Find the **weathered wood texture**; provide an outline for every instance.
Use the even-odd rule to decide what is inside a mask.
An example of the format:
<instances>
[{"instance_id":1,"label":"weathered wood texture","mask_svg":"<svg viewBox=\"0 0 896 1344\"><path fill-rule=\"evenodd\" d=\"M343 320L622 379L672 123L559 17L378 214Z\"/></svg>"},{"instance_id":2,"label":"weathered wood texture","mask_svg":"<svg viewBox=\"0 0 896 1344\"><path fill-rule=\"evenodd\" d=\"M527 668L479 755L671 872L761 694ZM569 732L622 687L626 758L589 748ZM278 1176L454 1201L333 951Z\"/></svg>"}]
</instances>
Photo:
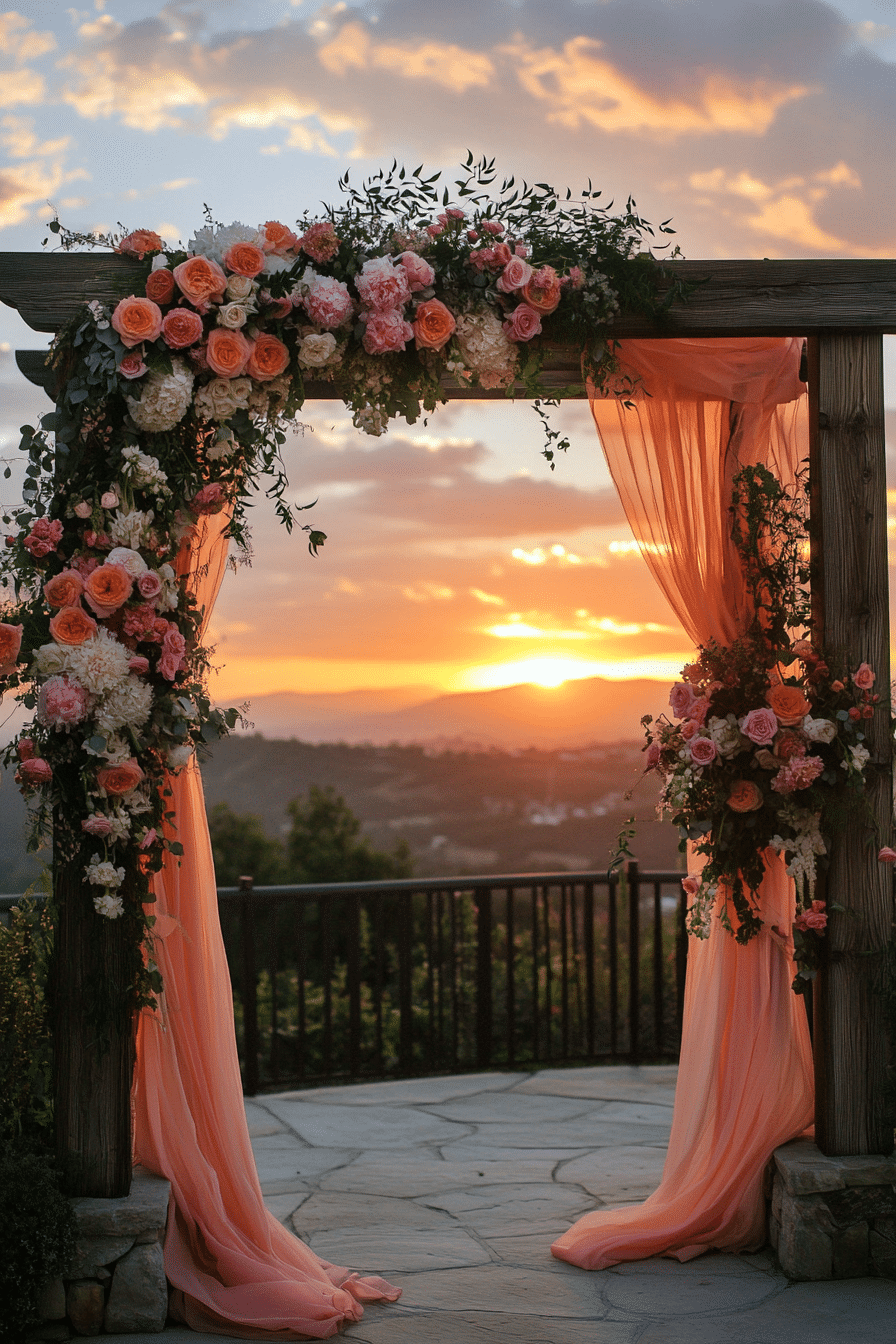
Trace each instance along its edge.
<instances>
[{"instance_id":1,"label":"weathered wood texture","mask_svg":"<svg viewBox=\"0 0 896 1344\"><path fill-rule=\"evenodd\" d=\"M847 657L852 667L865 660L876 670L876 686L886 706L890 683L882 340L875 335L830 333L810 343L810 385L812 389L812 468L814 481L812 537L816 610L826 647ZM829 912L824 965L817 980L814 1002L817 1097L816 1142L830 1155L889 1154L893 1149L893 1115L884 1098L887 1055L884 1007L872 988L880 966L880 953L893 931L893 890L890 870L876 861L878 845L890 843L892 832L892 743L886 709L871 724L867 745L873 754L867 798L880 834L870 825L852 824L833 849L826 885L828 902L842 905L847 913Z\"/></svg>"},{"instance_id":2,"label":"weathered wood texture","mask_svg":"<svg viewBox=\"0 0 896 1344\"><path fill-rule=\"evenodd\" d=\"M134 1015L122 1006L127 985L124 929L119 921L98 918L92 907L91 891L80 872L56 859L54 863L54 883L60 916L56 926L51 988L51 1016L54 1044L54 1078L56 1149L69 1195L111 1198L126 1195L130 1188L132 1156L130 1093L134 1063ZM114 1005L112 1025L104 1030L98 1025L96 992L99 987Z\"/></svg>"},{"instance_id":3,"label":"weathered wood texture","mask_svg":"<svg viewBox=\"0 0 896 1344\"><path fill-rule=\"evenodd\" d=\"M668 272L699 286L684 304L676 304L662 326L640 315L621 314L608 330L613 337L653 336L806 335L832 329L896 332L896 259L867 260L679 261L663 263ZM114 300L133 291L138 264L127 258L108 254L42 253L0 253L0 301L16 308L34 330L53 332L73 315L86 299ZM575 356L567 365L577 372L578 360Z\"/></svg>"}]
</instances>

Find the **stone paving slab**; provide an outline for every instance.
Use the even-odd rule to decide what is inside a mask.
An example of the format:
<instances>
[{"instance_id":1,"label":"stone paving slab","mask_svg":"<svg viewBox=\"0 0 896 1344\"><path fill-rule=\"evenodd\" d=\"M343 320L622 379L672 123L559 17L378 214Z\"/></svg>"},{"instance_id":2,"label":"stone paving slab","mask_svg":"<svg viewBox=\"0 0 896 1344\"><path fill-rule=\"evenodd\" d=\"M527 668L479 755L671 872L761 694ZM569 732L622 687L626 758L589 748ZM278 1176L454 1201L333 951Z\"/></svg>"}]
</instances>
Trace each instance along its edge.
<instances>
[{"instance_id":1,"label":"stone paving slab","mask_svg":"<svg viewBox=\"0 0 896 1344\"><path fill-rule=\"evenodd\" d=\"M405 1198L411 1198L474 1186L528 1182L551 1181L557 1161L548 1159L502 1160L447 1160L432 1156L426 1151L422 1155L373 1150L364 1153L349 1165L328 1173L320 1179L319 1189L329 1191L347 1191L362 1194L392 1194L399 1188Z\"/></svg>"},{"instance_id":2,"label":"stone paving slab","mask_svg":"<svg viewBox=\"0 0 896 1344\"><path fill-rule=\"evenodd\" d=\"M633 1134L633 1126L617 1122L601 1123L600 1112L589 1112L574 1119L539 1125L524 1123L497 1123L481 1124L475 1137L471 1136L467 1139L470 1145L480 1140L487 1145L500 1144L509 1148L537 1148L539 1140L548 1141L553 1149L565 1146L571 1149L592 1148L616 1148L636 1141L646 1144L668 1144L669 1125L637 1125L637 1134Z\"/></svg>"},{"instance_id":3,"label":"stone paving slab","mask_svg":"<svg viewBox=\"0 0 896 1344\"><path fill-rule=\"evenodd\" d=\"M336 1148L406 1148L417 1144L442 1142L471 1133L470 1126L457 1124L413 1109L375 1105L356 1107L349 1104L315 1103L268 1097L264 1105L299 1136L312 1145Z\"/></svg>"},{"instance_id":4,"label":"stone paving slab","mask_svg":"<svg viewBox=\"0 0 896 1344\"><path fill-rule=\"evenodd\" d=\"M418 1229L411 1224L401 1228L388 1227L344 1228L311 1233L305 1240L317 1255L331 1263L354 1268L363 1273L382 1275L396 1281L396 1275L402 1271L457 1270L490 1263L490 1257L485 1247L463 1229L446 1223L443 1227ZM455 1297L455 1306L460 1305Z\"/></svg>"},{"instance_id":5,"label":"stone paving slab","mask_svg":"<svg viewBox=\"0 0 896 1344\"><path fill-rule=\"evenodd\" d=\"M518 1121L523 1112L529 1125L544 1125L576 1119L594 1114L594 1108L586 1098L581 1100L531 1095L523 1108L517 1094L499 1093L488 1093L438 1104L426 1104L426 1113L466 1123L485 1123L506 1125Z\"/></svg>"},{"instance_id":6,"label":"stone paving slab","mask_svg":"<svg viewBox=\"0 0 896 1344\"><path fill-rule=\"evenodd\" d=\"M344 1337L356 1344L635 1344L639 1328L627 1323L538 1317L496 1312L474 1313L463 1310L451 1313L449 1320L444 1313L407 1313L393 1309L386 1314L378 1313L376 1320L366 1312L364 1320L350 1328Z\"/></svg>"},{"instance_id":7,"label":"stone paving slab","mask_svg":"<svg viewBox=\"0 0 896 1344\"><path fill-rule=\"evenodd\" d=\"M309 1101L314 1103L331 1102L342 1105L382 1105L419 1104L426 1105L486 1092L508 1090L518 1082L525 1082L531 1075L525 1073L495 1072L406 1080L399 1080L334 1087L313 1088L276 1094L280 1099Z\"/></svg>"}]
</instances>

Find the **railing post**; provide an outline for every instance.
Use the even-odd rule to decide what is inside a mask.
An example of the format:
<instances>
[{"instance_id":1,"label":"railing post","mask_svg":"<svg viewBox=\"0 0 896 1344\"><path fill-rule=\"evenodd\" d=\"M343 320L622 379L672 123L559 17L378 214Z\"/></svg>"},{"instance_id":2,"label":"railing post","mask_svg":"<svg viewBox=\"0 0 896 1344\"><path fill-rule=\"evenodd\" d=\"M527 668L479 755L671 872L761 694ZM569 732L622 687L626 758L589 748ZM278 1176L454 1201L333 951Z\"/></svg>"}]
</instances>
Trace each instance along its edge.
<instances>
[{"instance_id":1,"label":"railing post","mask_svg":"<svg viewBox=\"0 0 896 1344\"><path fill-rule=\"evenodd\" d=\"M356 894L347 899L347 985L349 1004L349 1024L348 1061L349 1073L354 1076L360 1072L361 1040L361 997L360 974L360 898Z\"/></svg>"},{"instance_id":2,"label":"railing post","mask_svg":"<svg viewBox=\"0 0 896 1344\"><path fill-rule=\"evenodd\" d=\"M629 1056L632 1063L638 1063L640 1055L640 989L639 964L640 922L639 918L640 886L639 873L637 861L632 860L627 863L628 909L629 1015Z\"/></svg>"},{"instance_id":3,"label":"railing post","mask_svg":"<svg viewBox=\"0 0 896 1344\"><path fill-rule=\"evenodd\" d=\"M408 892L399 898L400 917L398 927L399 1017L399 1067L407 1074L413 1070L413 1006L412 983L413 897Z\"/></svg>"},{"instance_id":4,"label":"railing post","mask_svg":"<svg viewBox=\"0 0 896 1344\"><path fill-rule=\"evenodd\" d=\"M247 1096L255 1096L259 1089L259 1037L257 1007L257 976L253 900L253 876L239 876L242 947L243 991L244 1089Z\"/></svg>"},{"instance_id":5,"label":"railing post","mask_svg":"<svg viewBox=\"0 0 896 1344\"><path fill-rule=\"evenodd\" d=\"M583 951L585 962L586 996L586 1046L588 1058L592 1058L595 1053L595 997L594 938L594 885L590 881L585 884L584 901L584 924Z\"/></svg>"},{"instance_id":6,"label":"railing post","mask_svg":"<svg viewBox=\"0 0 896 1344\"><path fill-rule=\"evenodd\" d=\"M478 893L477 904L477 976L476 1011L477 1066L485 1067L491 1063L492 1055L492 891L487 889Z\"/></svg>"}]
</instances>

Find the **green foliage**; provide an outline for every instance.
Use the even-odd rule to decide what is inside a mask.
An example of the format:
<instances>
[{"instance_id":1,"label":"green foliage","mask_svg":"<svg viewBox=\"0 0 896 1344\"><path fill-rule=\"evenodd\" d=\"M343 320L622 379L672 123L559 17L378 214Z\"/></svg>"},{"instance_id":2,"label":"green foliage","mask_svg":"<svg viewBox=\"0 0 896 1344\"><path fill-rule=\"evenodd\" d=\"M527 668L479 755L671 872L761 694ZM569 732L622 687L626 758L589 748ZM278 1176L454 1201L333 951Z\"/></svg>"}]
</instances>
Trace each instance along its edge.
<instances>
[{"instance_id":1,"label":"green foliage","mask_svg":"<svg viewBox=\"0 0 896 1344\"><path fill-rule=\"evenodd\" d=\"M286 807L292 823L287 839L287 863L288 881L295 883L351 882L411 877L412 865L408 847L403 841L392 852L377 850L360 835L361 823L341 796L333 788L312 786L305 797L295 799Z\"/></svg>"},{"instance_id":2,"label":"green foliage","mask_svg":"<svg viewBox=\"0 0 896 1344\"><path fill-rule=\"evenodd\" d=\"M51 1076L52 1070L51 1042L47 1018L45 995L48 962L52 946L52 927L49 909L26 897L10 913L8 926L0 925L0 1141L7 1143L23 1137L35 1138L48 1137L52 1128Z\"/></svg>"},{"instance_id":3,"label":"green foliage","mask_svg":"<svg viewBox=\"0 0 896 1344\"><path fill-rule=\"evenodd\" d=\"M0 1343L19 1344L27 1327L35 1323L38 1295L45 1282L61 1273L73 1254L75 1241L75 1219L70 1203L61 1193L57 1174L46 1156L19 1145L10 1145L0 1152L0 1220L4 1233L4 1252L0 1262Z\"/></svg>"},{"instance_id":4,"label":"green foliage","mask_svg":"<svg viewBox=\"0 0 896 1344\"><path fill-rule=\"evenodd\" d=\"M256 885L273 885L284 881L285 852L282 843L268 835L260 818L253 814L238 814L225 801L211 808L208 819L217 883L224 886L237 885L241 875L251 875Z\"/></svg>"}]
</instances>

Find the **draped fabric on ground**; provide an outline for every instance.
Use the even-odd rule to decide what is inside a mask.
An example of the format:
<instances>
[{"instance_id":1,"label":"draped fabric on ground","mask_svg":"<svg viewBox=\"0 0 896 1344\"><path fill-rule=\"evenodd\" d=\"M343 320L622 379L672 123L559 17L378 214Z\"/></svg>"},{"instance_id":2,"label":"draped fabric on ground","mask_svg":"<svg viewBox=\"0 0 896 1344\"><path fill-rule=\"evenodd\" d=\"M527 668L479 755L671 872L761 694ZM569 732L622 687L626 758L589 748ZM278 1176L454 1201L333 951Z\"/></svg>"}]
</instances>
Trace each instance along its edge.
<instances>
[{"instance_id":1,"label":"draped fabric on ground","mask_svg":"<svg viewBox=\"0 0 896 1344\"><path fill-rule=\"evenodd\" d=\"M173 1199L165 1246L166 1273L173 1287L172 1312L194 1329L212 1333L286 1340L329 1337L364 1313L360 1302L396 1299L401 1292L377 1277L364 1279L320 1260L265 1209L248 1134L236 1048L230 982L218 917L215 877L199 772L194 763L170 779L177 830L185 851L181 864L169 855L155 880L156 952L165 987L158 1013L144 1012L139 1019L134 1097L136 1161L171 1180ZM209 617L227 561L226 517L203 519L198 539L182 555L182 571L191 573L197 598Z\"/></svg>"},{"instance_id":2,"label":"draped fabric on ground","mask_svg":"<svg viewBox=\"0 0 896 1344\"><path fill-rule=\"evenodd\" d=\"M758 893L764 928L747 946L739 946L715 919L708 939L690 938L681 1055L669 1149L660 1188L641 1206L587 1214L552 1245L553 1255L590 1270L663 1253L684 1261L710 1249L736 1252L756 1248L765 1241L763 1171L774 1147L800 1133L813 1119L812 1057L803 1000L792 993L791 926L794 910L794 888L778 855L765 851L766 875ZM641 383L628 410L614 398L592 397L592 409L607 460L634 534L653 573L694 644L735 640L748 626L752 612L730 533L731 482L740 467L762 461L786 484L808 447L807 400L798 377L801 344L793 339L728 339L623 342L622 367Z\"/></svg>"}]
</instances>

